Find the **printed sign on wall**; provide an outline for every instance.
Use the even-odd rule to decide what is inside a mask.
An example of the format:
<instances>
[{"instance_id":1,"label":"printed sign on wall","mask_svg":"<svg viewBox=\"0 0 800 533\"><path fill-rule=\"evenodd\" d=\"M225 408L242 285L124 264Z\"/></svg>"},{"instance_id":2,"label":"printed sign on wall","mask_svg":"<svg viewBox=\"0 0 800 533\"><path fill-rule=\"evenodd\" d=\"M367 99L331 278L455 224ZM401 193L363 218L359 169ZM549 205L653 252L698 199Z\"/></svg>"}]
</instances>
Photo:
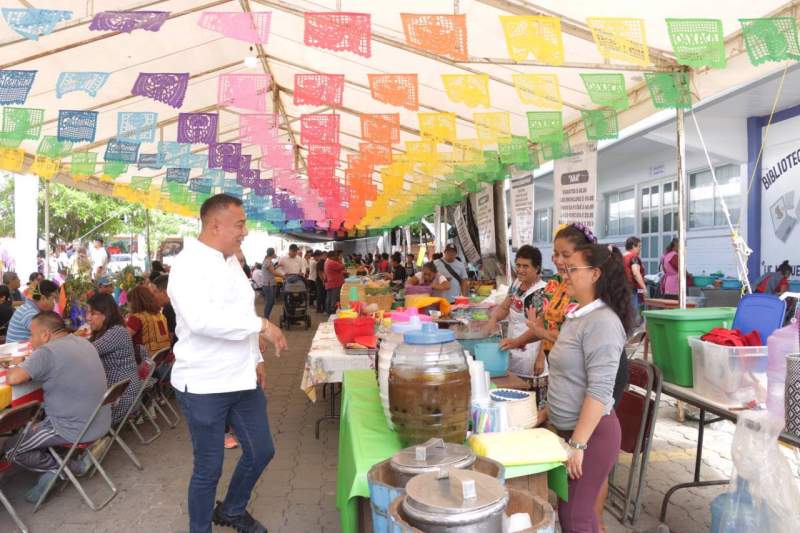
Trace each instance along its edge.
<instances>
[{"instance_id":1,"label":"printed sign on wall","mask_svg":"<svg viewBox=\"0 0 800 533\"><path fill-rule=\"evenodd\" d=\"M783 261L788 260L793 269L793 276L800 276L800 248L797 244L800 233L798 229L800 217L800 149L799 118L794 118L770 126L768 141L764 148L760 175L762 221L761 226L761 273L774 272Z\"/></svg>"}]
</instances>

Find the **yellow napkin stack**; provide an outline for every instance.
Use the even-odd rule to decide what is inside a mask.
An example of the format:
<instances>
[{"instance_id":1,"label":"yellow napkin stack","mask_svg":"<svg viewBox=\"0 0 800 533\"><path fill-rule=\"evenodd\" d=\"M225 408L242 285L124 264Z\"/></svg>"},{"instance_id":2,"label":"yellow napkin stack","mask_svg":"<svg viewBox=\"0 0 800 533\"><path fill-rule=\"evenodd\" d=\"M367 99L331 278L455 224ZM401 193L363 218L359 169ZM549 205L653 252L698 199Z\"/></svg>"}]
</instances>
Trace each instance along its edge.
<instances>
[{"instance_id":1,"label":"yellow napkin stack","mask_svg":"<svg viewBox=\"0 0 800 533\"><path fill-rule=\"evenodd\" d=\"M476 454L496 460L505 466L511 466L563 462L567 460L567 453L562 440L554 433L544 428L537 428L528 430L509 432L486 433L474 435L469 438L469 445Z\"/></svg>"}]
</instances>

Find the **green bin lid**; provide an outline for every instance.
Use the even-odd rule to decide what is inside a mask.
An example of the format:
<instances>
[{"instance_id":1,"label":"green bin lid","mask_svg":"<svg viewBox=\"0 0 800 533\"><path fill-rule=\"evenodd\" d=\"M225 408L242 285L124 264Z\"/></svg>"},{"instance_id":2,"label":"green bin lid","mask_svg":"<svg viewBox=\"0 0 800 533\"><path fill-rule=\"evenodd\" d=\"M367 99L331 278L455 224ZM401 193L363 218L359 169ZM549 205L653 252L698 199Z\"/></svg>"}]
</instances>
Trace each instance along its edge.
<instances>
[{"instance_id":1,"label":"green bin lid","mask_svg":"<svg viewBox=\"0 0 800 533\"><path fill-rule=\"evenodd\" d=\"M733 307L708 307L706 308L672 309L643 311L643 315L647 318L652 318L664 320L683 321L694 321L733 318L737 309Z\"/></svg>"}]
</instances>

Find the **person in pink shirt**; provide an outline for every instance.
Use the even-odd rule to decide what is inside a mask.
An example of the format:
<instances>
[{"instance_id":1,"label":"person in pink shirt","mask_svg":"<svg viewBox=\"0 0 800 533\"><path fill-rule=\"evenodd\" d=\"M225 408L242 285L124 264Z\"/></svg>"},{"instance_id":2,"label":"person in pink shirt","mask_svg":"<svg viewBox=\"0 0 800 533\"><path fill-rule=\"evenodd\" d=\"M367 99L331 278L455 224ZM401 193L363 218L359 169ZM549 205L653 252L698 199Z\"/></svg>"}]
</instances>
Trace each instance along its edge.
<instances>
[{"instance_id":1,"label":"person in pink shirt","mask_svg":"<svg viewBox=\"0 0 800 533\"><path fill-rule=\"evenodd\" d=\"M328 314L335 313L340 300L341 288L344 284L345 272L345 267L341 259L341 251L335 250L330 252L324 266L327 310Z\"/></svg>"},{"instance_id":2,"label":"person in pink shirt","mask_svg":"<svg viewBox=\"0 0 800 533\"><path fill-rule=\"evenodd\" d=\"M671 242L661 259L661 268L664 273L661 284L663 297L670 299L677 299L679 290L679 276L678 253L679 242L676 237Z\"/></svg>"}]
</instances>

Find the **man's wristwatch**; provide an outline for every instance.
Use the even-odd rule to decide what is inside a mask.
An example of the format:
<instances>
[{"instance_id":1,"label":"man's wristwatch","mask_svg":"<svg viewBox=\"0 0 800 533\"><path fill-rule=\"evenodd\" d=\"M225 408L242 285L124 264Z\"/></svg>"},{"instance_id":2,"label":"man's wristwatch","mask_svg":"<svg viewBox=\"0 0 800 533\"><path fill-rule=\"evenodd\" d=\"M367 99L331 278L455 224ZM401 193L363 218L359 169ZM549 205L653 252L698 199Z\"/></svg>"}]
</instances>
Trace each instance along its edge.
<instances>
[{"instance_id":1,"label":"man's wristwatch","mask_svg":"<svg viewBox=\"0 0 800 533\"><path fill-rule=\"evenodd\" d=\"M572 448L578 450L585 450L588 448L588 444L584 443L580 443L571 439L568 441L568 445Z\"/></svg>"}]
</instances>

